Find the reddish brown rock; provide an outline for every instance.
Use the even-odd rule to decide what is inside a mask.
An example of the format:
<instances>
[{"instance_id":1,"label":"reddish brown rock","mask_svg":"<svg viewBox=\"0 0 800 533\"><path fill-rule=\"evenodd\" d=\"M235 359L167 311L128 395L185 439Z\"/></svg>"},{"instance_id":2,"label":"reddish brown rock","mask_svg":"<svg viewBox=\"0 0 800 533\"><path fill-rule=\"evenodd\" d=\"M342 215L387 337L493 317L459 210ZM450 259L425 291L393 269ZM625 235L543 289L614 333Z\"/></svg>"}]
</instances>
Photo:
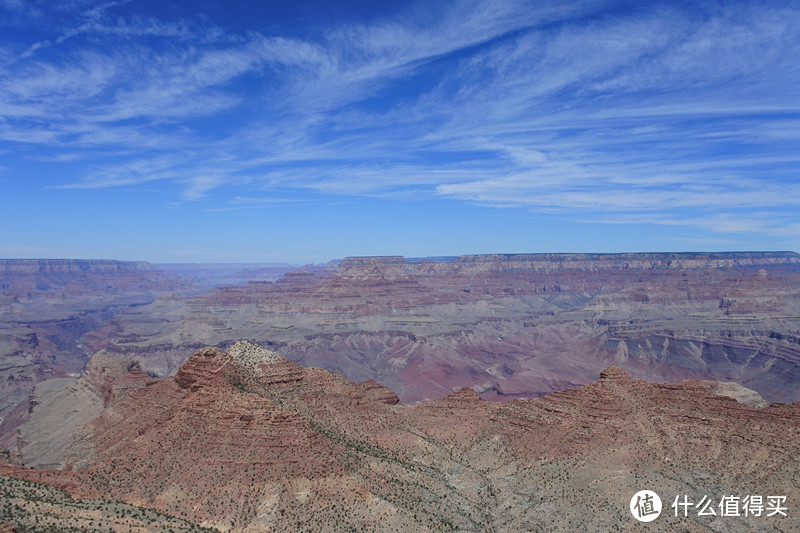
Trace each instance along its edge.
<instances>
[{"instance_id":1,"label":"reddish brown rock","mask_svg":"<svg viewBox=\"0 0 800 533\"><path fill-rule=\"evenodd\" d=\"M520 397L533 397L593 381L599 372L611 364L624 365L634 377L660 381L677 381L688 378L738 382L772 401L800 401L800 336L794 316L800 297L800 255L788 252L746 252L738 253L620 254L524 254L464 256L445 261L407 261L400 257L345 258L334 272L288 276L279 283L255 283L222 289L196 299L198 308L214 308L235 315L252 309L257 321L269 322L268 340L277 344L289 360L340 372L355 381L379 378L408 402L436 399L465 384L479 390L486 399L505 401ZM253 335L243 328L239 336ZM236 330L232 320L225 325Z\"/></svg>"},{"instance_id":2,"label":"reddish brown rock","mask_svg":"<svg viewBox=\"0 0 800 533\"><path fill-rule=\"evenodd\" d=\"M397 405L400 401L396 393L390 389L373 380L368 380L357 385L364 391L361 395L356 397L360 399L362 398L369 402L383 403L389 405Z\"/></svg>"},{"instance_id":3,"label":"reddish brown rock","mask_svg":"<svg viewBox=\"0 0 800 533\"><path fill-rule=\"evenodd\" d=\"M626 371L618 367L614 366L610 366L604 370L600 373L600 381L608 381L618 383L623 383L632 381L632 376Z\"/></svg>"},{"instance_id":4,"label":"reddish brown rock","mask_svg":"<svg viewBox=\"0 0 800 533\"><path fill-rule=\"evenodd\" d=\"M145 386L152 381L151 377L144 374L135 362L118 358L112 358L101 352L93 356L81 378L77 380L65 378L48 380L38 384L27 401L19 404L0 422L0 443L17 462L39 467L55 467L64 465L64 453L73 433L81 426L99 416L103 409L109 407L132 391Z\"/></svg>"},{"instance_id":5,"label":"reddish brown rock","mask_svg":"<svg viewBox=\"0 0 800 533\"><path fill-rule=\"evenodd\" d=\"M634 379L620 367L605 368L597 382L534 399L519 399L503 404L481 400L473 389L464 387L438 401L416 406L400 405L378 382L351 383L324 370L297 366L246 342L224 352L214 348L197 351L176 375L130 391L78 434L67 470L33 470L5 465L1 473L61 487L76 496L119 499L227 530L285 530L302 526L311 529L437 530L442 522L459 529L502 527L517 530L566 529L571 525L608 530L631 524L626 506L632 494L644 486L656 488L663 497L758 493L783 494L791 501L799 499L797 455L800 451L800 404L776 404L753 409L729 395L751 401L745 390L694 379L663 386ZM765 519L761 525L790 531L800 524L796 516ZM662 529L704 527L702 520L683 522L667 515L660 523ZM731 531L747 531L752 524L732 518L726 525Z\"/></svg>"}]
</instances>

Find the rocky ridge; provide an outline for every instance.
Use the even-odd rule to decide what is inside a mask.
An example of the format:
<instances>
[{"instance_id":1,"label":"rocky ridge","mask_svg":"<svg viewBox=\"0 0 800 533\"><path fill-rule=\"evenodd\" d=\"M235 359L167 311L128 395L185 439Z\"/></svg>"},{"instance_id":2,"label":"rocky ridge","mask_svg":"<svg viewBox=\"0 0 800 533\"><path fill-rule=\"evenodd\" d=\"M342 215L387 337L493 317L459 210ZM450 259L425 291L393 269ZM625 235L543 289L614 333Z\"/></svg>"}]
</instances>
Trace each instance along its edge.
<instances>
[{"instance_id":1,"label":"rocky ridge","mask_svg":"<svg viewBox=\"0 0 800 533\"><path fill-rule=\"evenodd\" d=\"M784 494L790 502L799 502L800 404L772 404L757 408L746 405L757 397L738 386L693 380L661 385L634 379L629 372L614 366L604 369L595 383L533 399L517 399L504 404L484 401L471 388L461 388L439 401L413 406L398 403L396 395L375 381L353 383L322 369L302 367L246 342L224 352L214 347L198 350L173 377L148 382L107 406L100 416L77 432L64 470L35 470L6 465L4 474L61 487L75 497L114 498L224 531L342 530L347 529L439 531L507 531L559 529L628 530L634 525L627 508L631 495L644 487L656 488L667 504L677 494L718 498L725 494ZM724 526L701 517L674 517L667 513L651 525L654 530L752 530L754 518L725 517ZM760 518L759 529L790 530L800 526L800 514Z\"/></svg>"},{"instance_id":2,"label":"rocky ridge","mask_svg":"<svg viewBox=\"0 0 800 533\"><path fill-rule=\"evenodd\" d=\"M406 403L438 399L467 384L486 399L505 401L539 395L592 382L607 365L624 365L635 377L655 381L678 381L685 378L738 383L773 401L800 401L800 267L797 255L786 251L666 254L507 254L407 260L399 256L354 258L291 272L272 282L284 266L267 272L214 265L205 274L202 265L162 267L110 261L45 260L5 261L0 291L0 420L9 416L14 404L25 403L37 384L50 379L72 379L80 374L90 355L104 349L111 356L136 360L146 374L171 376L194 351L206 345L225 347L246 338L278 351L291 361L335 371L353 381L375 380L390 386ZM236 279L231 284L204 292L210 282Z\"/></svg>"},{"instance_id":3,"label":"rocky ridge","mask_svg":"<svg viewBox=\"0 0 800 533\"><path fill-rule=\"evenodd\" d=\"M737 382L776 402L800 400L800 283L800 256L789 251L703 254L526 254L458 257L451 261L407 261L401 257L345 258L334 272L294 274L277 283L254 283L222 289L192 300L191 309L217 309L213 322L192 310L192 319L166 327L190 327L208 343L225 344L232 335L270 343L293 361L328 368L354 380L377 379L394 388L406 402L440 398L466 382L486 398L507 401L519 396L539 395L590 382L605 366L624 363L636 377L665 381L687 378ZM114 348L135 358L136 347L123 343ZM197 322L209 324L201 334Z\"/></svg>"},{"instance_id":4,"label":"rocky ridge","mask_svg":"<svg viewBox=\"0 0 800 533\"><path fill-rule=\"evenodd\" d=\"M79 427L95 419L104 410L133 390L147 385L153 379L143 373L135 362L109 357L102 351L93 356L80 379L66 378L47 380L37 385L28 400L17 405L4 419L0 426L0 445L19 462L38 468L47 467L64 467L64 455L73 434Z\"/></svg>"}]
</instances>

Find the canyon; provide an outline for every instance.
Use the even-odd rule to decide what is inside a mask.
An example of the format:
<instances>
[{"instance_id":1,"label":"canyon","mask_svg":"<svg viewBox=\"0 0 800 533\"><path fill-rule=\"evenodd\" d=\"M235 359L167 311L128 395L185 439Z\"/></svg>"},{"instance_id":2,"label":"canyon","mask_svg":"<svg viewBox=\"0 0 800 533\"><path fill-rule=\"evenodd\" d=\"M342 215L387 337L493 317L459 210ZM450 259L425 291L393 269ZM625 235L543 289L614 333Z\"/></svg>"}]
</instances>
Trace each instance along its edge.
<instances>
[{"instance_id":1,"label":"canyon","mask_svg":"<svg viewBox=\"0 0 800 533\"><path fill-rule=\"evenodd\" d=\"M295 363L322 367L356 381L374 379L395 390L406 403L439 399L461 386L472 386L486 399L503 400L540 395L591 382L602 369L612 364L622 365L636 377L660 382L689 378L737 382L773 401L800 401L800 255L788 252L742 252L710 254L533 254L468 256L409 261L401 257L354 258L293 270L287 265L259 268L185 266L114 262L37 262L24 268L0 260L0 416L33 392L34 385L51 378L78 377L91 354L101 351L137 361L145 372L158 377L173 375L194 350L209 345L224 348L243 338L277 349Z\"/></svg>"},{"instance_id":2,"label":"canyon","mask_svg":"<svg viewBox=\"0 0 800 533\"><path fill-rule=\"evenodd\" d=\"M59 467L33 468L9 460L0 464L0 479L29 484L28 490L58 490L71 505L51 506L50 520L90 529L97 526L124 532L184 523L220 531L352 530L399 531L526 531L569 530L580 526L590 530L623 531L633 525L627 506L632 494L644 487L658 490L665 500L665 514L651 525L657 530L712 530L722 526L707 517L674 515L668 507L673 497L684 494L695 501L708 494L718 501L725 494L780 494L794 504L799 499L800 404L770 404L740 385L694 380L657 385L636 379L618 367L607 367L594 383L531 399L517 399L505 403L482 400L474 390L464 387L437 401L416 405L402 404L394 392L374 381L355 383L322 369L297 365L271 351L243 341L224 352L214 346L195 351L174 376L158 379L144 375L136 365L114 368L112 381L125 382L121 389L107 386L109 374L97 371L110 361L92 362L93 372L82 377L86 388L101 392L106 407L88 424L50 422L51 426L71 426L72 439L60 449ZM751 531L756 519L760 530L788 531L800 527L800 516L791 511L787 516L725 516L724 524L727 531ZM93 520L74 512L75 503L100 500L131 506L133 521L95 514ZM16 525L33 521L33 497L14 518ZM60 394L61 405L85 402L75 387Z\"/></svg>"},{"instance_id":3,"label":"canyon","mask_svg":"<svg viewBox=\"0 0 800 533\"><path fill-rule=\"evenodd\" d=\"M1 481L24 494L48 494L52 515L101 530L136 531L136 527L249 531L282 530L300 522L313 530L548 530L587 525L600 531L628 528L627 499L640 488L659 487L673 495L773 492L795 501L800 428L800 255L792 252L731 252L727 253L506 254L408 259L399 256L347 258L320 265L153 265L141 262L73 260L0 260L0 445L5 451ZM766 529L789 530L799 525L792 517L760 522ZM713 529L708 523L688 518L662 528ZM87 512L98 498L119 500L119 507ZM37 497L15 499L31 521ZM749 522L731 517L724 527L745 531Z\"/></svg>"}]
</instances>

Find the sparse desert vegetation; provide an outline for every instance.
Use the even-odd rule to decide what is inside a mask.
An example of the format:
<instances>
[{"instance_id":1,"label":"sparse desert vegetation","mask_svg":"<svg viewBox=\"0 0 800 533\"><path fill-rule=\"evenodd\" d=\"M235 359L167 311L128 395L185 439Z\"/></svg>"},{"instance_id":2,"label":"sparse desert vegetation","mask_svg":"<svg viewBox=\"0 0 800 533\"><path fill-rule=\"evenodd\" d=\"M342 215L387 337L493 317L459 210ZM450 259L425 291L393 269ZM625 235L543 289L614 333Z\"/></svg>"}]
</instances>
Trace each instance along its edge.
<instances>
[{"instance_id":1,"label":"sparse desert vegetation","mask_svg":"<svg viewBox=\"0 0 800 533\"><path fill-rule=\"evenodd\" d=\"M34 470L5 464L5 475L62 487L75 497L29 482L7 492L8 509L24 508L25 516L34 517L43 511L39 498L52 500L57 492L61 515L53 514L53 523L75 511L75 527L92 527L86 520L116 520L121 528L152 521L156 528L172 522L147 508L196 524L225 531L409 531L506 531L587 528L621 532L631 525L627 500L642 487L662 492L667 506L676 495L721 497L726 494L780 493L797 502L797 456L800 451L800 412L797 404L747 405L757 399L753 392L701 380L661 385L634 379L616 366L606 369L595 383L534 399L519 399L505 404L486 401L466 387L440 400L414 406L402 404L390 390L374 382L353 383L325 370L299 366L252 344L240 343L226 353L216 348L199 349L174 376L132 388L76 434L65 454L66 470ZM667 512L653 526L661 530L711 527L704 517L674 517ZM758 527L788 530L799 524L797 515L758 518ZM724 517L730 531L749 531L755 518ZM97 501L109 497L129 505Z\"/></svg>"}]
</instances>

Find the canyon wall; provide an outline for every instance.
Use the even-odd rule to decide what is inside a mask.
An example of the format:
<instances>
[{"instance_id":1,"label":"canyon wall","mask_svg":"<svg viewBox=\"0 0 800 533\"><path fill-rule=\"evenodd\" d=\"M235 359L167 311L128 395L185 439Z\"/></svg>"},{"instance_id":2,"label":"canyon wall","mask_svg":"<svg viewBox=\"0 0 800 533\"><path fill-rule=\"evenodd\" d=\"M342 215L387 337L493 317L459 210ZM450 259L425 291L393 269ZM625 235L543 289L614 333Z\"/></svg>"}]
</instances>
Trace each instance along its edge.
<instances>
[{"instance_id":1,"label":"canyon wall","mask_svg":"<svg viewBox=\"0 0 800 533\"><path fill-rule=\"evenodd\" d=\"M789 252L733 252L729 253L587 254L502 254L407 260L400 256L346 258L337 264L289 272L273 282L261 278L206 290L185 277L137 263L98 262L94 272L81 262L21 262L27 274L5 275L17 283L0 291L2 398L7 409L25 398L42 379L77 376L91 354L104 349L111 356L135 359L146 373L156 376L172 375L194 350L209 344L225 348L238 339L249 339L277 349L293 362L323 367L357 381L373 379L396 390L404 402L440 399L462 386L471 386L487 399L505 400L537 396L590 382L606 365L624 365L637 378L668 382L688 378L736 382L753 389L771 401L798 401L800 390L800 255ZM71 278L66 284L21 292L20 288L50 268L65 269ZM257 269L244 269L234 277L274 275ZM219 273L219 265L207 275L206 281Z\"/></svg>"},{"instance_id":2,"label":"canyon wall","mask_svg":"<svg viewBox=\"0 0 800 533\"><path fill-rule=\"evenodd\" d=\"M226 352L212 347L197 350L172 377L124 388L126 394L112 399L93 421L74 431L70 446L64 451L65 469L30 469L23 465L0 464L0 474L66 489L72 497L120 501L225 531L343 530L402 531L621 530L634 524L627 506L632 495L645 487L660 492L665 508L655 530L717 530L723 523L726 531L795 530L800 525L793 506L787 516L673 517L669 504L677 494L695 501L711 496L716 504L725 493L785 495L790 506L799 499L800 404L768 404L755 393L735 384L687 380L675 384L653 384L635 378L617 366L604 369L592 383L537 398L503 403L483 401L473 389L462 388L435 402L411 406L399 403L396 394L371 380L358 384L319 368L300 367L277 353L248 343L237 343ZM129 384L142 380L136 370L100 376L98 368L104 368L107 360L94 364L92 382L115 376ZM52 524L74 523L77 513L68 509L47 513ZM62 398L79 398L74 386ZM17 521L34 518L18 512Z\"/></svg>"}]
</instances>

